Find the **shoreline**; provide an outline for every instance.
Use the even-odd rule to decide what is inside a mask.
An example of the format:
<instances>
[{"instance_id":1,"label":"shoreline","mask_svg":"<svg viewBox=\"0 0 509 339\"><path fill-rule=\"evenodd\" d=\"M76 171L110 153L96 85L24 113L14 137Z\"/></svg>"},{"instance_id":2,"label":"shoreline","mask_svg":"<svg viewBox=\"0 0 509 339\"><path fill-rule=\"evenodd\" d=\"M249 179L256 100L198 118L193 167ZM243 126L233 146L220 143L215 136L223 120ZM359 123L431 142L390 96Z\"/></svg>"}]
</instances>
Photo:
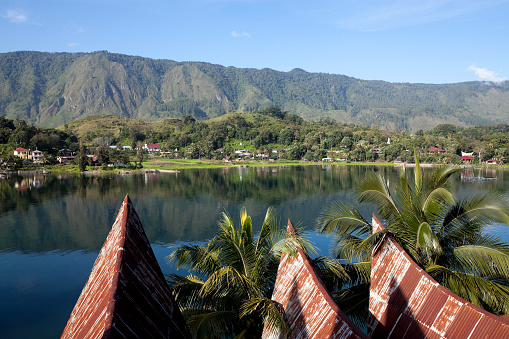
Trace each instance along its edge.
<instances>
[{"instance_id":1,"label":"shoreline","mask_svg":"<svg viewBox=\"0 0 509 339\"><path fill-rule=\"evenodd\" d=\"M0 171L0 178L12 175L35 175L39 174L46 175L52 173L79 174L88 175L105 175L109 174L128 175L142 173L178 173L182 170L187 169L233 168L265 167L296 166L392 166L398 168L410 168L415 167L415 163L370 162L318 162L296 161L287 160L279 162L269 162L265 163L255 162L240 162L234 163L199 161L177 159L177 161L159 161L155 164L145 161L143 169L119 169L103 171L104 170L92 170L81 172L77 171L76 165L66 165L72 167L67 169L62 167L36 170L31 169L25 170ZM498 169L504 169L508 166L470 165L457 165L467 169L489 168ZM422 168L430 168L441 165L441 164L419 163Z\"/></svg>"}]
</instances>

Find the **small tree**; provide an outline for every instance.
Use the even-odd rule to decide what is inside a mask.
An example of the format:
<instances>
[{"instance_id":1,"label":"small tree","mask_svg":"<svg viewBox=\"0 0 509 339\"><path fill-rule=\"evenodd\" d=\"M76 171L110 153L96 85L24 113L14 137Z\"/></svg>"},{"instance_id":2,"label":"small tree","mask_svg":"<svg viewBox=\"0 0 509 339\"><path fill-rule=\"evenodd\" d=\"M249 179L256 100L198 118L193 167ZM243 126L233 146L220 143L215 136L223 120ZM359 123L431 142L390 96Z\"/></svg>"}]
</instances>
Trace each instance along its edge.
<instances>
[{"instance_id":1,"label":"small tree","mask_svg":"<svg viewBox=\"0 0 509 339\"><path fill-rule=\"evenodd\" d=\"M138 163L136 164L136 168L138 169L142 169L143 167L142 163L143 161L143 153L141 144L138 148L137 153L137 157Z\"/></svg>"},{"instance_id":2,"label":"small tree","mask_svg":"<svg viewBox=\"0 0 509 339\"><path fill-rule=\"evenodd\" d=\"M78 162L79 170L82 172L86 171L86 167L88 163L88 158L82 140L80 140L80 144L78 154Z\"/></svg>"},{"instance_id":3,"label":"small tree","mask_svg":"<svg viewBox=\"0 0 509 339\"><path fill-rule=\"evenodd\" d=\"M247 215L246 208L241 208L241 225L235 226L232 218L225 212L222 216L216 236L203 245L179 245L173 253L167 257L169 262L188 269L192 273L186 277L175 274L169 275L169 284L191 331L194 338L232 338L261 337L264 325L271 329L277 329L283 333L288 333L288 325L271 297L282 252L294 255L297 247L304 249L309 247L306 241L297 234L287 234L286 229L277 226L274 209L268 208L259 233L255 235L251 218Z\"/></svg>"}]
</instances>

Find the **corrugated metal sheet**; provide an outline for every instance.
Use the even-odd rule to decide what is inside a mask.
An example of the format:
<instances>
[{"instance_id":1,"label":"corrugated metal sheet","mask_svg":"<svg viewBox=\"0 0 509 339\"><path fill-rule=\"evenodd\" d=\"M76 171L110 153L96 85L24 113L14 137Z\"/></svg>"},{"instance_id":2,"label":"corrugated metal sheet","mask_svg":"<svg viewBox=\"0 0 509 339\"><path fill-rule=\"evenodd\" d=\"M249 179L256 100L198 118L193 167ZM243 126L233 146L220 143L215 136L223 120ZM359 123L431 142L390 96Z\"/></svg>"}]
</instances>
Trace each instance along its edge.
<instances>
[{"instance_id":1,"label":"corrugated metal sheet","mask_svg":"<svg viewBox=\"0 0 509 339\"><path fill-rule=\"evenodd\" d=\"M155 257L138 216L128 196L126 196L110 232L100 252L87 282L73 310L61 337L63 338L188 338L184 320L173 298Z\"/></svg>"},{"instance_id":2,"label":"corrugated metal sheet","mask_svg":"<svg viewBox=\"0 0 509 339\"><path fill-rule=\"evenodd\" d=\"M315 271L306 254L300 248L296 257L292 257L284 254L281 259L273 294L271 299L280 304L283 310L286 321L290 328L290 332L287 338L317 339L334 338L367 338L366 334L361 331L337 306ZM280 338L279 333L270 333L265 327L262 338ZM289 220L288 225L288 232L294 232L293 226Z\"/></svg>"},{"instance_id":3,"label":"corrugated metal sheet","mask_svg":"<svg viewBox=\"0 0 509 339\"><path fill-rule=\"evenodd\" d=\"M368 333L374 338L485 338L509 338L509 323L500 317L491 314L468 302L441 286L415 263L391 237L385 237L381 245L377 247L372 255L371 282L368 324ZM373 232L383 229L381 222L373 215Z\"/></svg>"}]
</instances>

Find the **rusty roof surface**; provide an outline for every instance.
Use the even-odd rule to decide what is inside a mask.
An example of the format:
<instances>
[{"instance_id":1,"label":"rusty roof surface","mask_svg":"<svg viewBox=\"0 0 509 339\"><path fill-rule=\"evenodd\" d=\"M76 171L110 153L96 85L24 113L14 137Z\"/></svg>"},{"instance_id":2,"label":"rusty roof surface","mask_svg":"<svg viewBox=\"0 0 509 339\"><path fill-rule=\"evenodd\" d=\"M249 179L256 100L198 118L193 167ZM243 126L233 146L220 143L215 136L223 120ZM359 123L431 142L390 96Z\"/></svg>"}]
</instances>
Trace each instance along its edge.
<instances>
[{"instance_id":1,"label":"rusty roof surface","mask_svg":"<svg viewBox=\"0 0 509 339\"><path fill-rule=\"evenodd\" d=\"M368 326L368 333L374 338L485 338L509 338L509 323L502 318L485 311L459 297L440 285L413 261L397 242L390 237L385 237L381 244L372 254L371 271L371 281ZM373 215L373 232L383 229L383 224Z\"/></svg>"},{"instance_id":2,"label":"rusty roof surface","mask_svg":"<svg viewBox=\"0 0 509 339\"><path fill-rule=\"evenodd\" d=\"M318 338L322 339L329 338L367 338L366 334L361 331L337 306L315 271L308 257L302 250L298 249L297 257L293 257L283 254L281 258L276 279L272 300L280 304L283 308L285 319L290 328L290 332L287 338L303 338L307 339ZM262 338L280 338L279 333L270 332L265 327ZM288 220L288 232L294 232L292 224Z\"/></svg>"},{"instance_id":3,"label":"rusty roof surface","mask_svg":"<svg viewBox=\"0 0 509 339\"><path fill-rule=\"evenodd\" d=\"M185 338L189 337L186 331L185 322L172 296L146 236L139 218L128 196L126 196L110 232L100 252L87 282L70 316L61 338L130 338L134 337L147 338Z\"/></svg>"}]
</instances>

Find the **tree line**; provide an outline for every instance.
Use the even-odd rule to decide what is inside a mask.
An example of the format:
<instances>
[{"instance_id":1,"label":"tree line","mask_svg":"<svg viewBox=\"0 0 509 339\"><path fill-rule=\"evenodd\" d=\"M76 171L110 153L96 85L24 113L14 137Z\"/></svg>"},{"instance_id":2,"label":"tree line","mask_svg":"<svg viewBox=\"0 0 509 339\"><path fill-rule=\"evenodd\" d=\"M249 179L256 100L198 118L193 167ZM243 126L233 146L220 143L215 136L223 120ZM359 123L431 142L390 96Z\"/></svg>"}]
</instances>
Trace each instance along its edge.
<instances>
[{"instance_id":1,"label":"tree line","mask_svg":"<svg viewBox=\"0 0 509 339\"><path fill-rule=\"evenodd\" d=\"M448 124L440 125L429 131L418 130L414 135L404 131L394 132L383 130L374 125L368 126L340 123L330 118L323 118L317 121L309 121L274 106L248 113L231 112L225 116L207 121L200 121L189 115L176 119L168 119L158 122L149 123L128 119L119 119L112 123L117 129L112 131L98 121L95 128L89 128L87 132L80 132L78 128L88 121L73 122L72 126L65 125L57 129L30 126L24 120L11 120L0 116L0 147L2 159L7 159L15 148L20 147L43 151L48 162L54 162L59 150L65 148L78 152L81 140L87 154L95 153L105 162L112 160L127 162L129 157L136 156L135 148L139 148L146 143L160 144L163 156L175 158L214 159L221 160L227 156L237 157L235 150L246 149L256 159L256 155L275 156L290 160L320 161L324 158L355 162L414 162L415 156L423 163L447 163L460 164L462 152L474 153L473 163L482 163L489 159L496 159L498 163L506 163L509 152L509 125L483 126L465 128ZM133 147L132 153L118 150L125 145ZM444 152L429 152L430 148L441 148ZM107 146L118 146L116 150Z\"/></svg>"}]
</instances>

